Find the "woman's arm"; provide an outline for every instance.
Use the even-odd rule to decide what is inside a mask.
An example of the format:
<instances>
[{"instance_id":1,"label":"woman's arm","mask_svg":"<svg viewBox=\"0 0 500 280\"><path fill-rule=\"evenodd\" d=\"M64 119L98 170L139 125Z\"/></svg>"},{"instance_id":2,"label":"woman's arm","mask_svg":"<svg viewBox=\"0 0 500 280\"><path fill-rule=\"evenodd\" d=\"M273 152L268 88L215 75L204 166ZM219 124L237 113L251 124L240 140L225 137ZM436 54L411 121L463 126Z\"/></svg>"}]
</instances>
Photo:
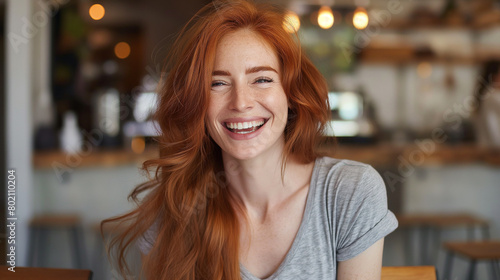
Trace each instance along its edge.
<instances>
[{"instance_id":1,"label":"woman's arm","mask_svg":"<svg viewBox=\"0 0 500 280\"><path fill-rule=\"evenodd\" d=\"M383 252L384 238L382 238L367 249L355 257L351 259L344 261L338 263L337 280L381 280L381 274L382 260Z\"/></svg>"}]
</instances>

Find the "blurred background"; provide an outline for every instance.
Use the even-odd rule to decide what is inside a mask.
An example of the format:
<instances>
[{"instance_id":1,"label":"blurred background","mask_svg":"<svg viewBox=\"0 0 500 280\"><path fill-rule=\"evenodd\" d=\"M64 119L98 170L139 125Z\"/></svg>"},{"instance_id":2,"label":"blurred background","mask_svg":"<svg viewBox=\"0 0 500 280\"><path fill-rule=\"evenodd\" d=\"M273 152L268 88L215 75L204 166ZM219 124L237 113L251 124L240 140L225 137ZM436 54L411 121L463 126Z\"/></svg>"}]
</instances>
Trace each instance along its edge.
<instances>
[{"instance_id":1,"label":"blurred background","mask_svg":"<svg viewBox=\"0 0 500 280\"><path fill-rule=\"evenodd\" d=\"M389 207L400 218L400 228L385 239L384 266L434 264L440 273L444 270L445 254L444 241L500 238L500 4L499 0L270 0L288 10L286 27L292 26L297 30L303 48L328 81L332 120L325 134L331 138L320 148L331 156L365 162L373 165L386 181ZM158 156L154 138L156 133L150 116L156 105L156 86L161 76L164 59L178 31L196 11L211 1L203 0L172 1L168 0L0 0L0 160L2 187L1 219L16 217L16 265L92 269L96 279L113 279L114 272L103 255L104 248L96 227L102 219L123 213L135 206L126 199L131 190L147 178L137 169L144 160ZM13 175L16 181L16 206L14 216L7 211L8 197L14 195L7 183ZM457 259L452 271L453 279L465 279L467 259ZM4 226L1 230L1 251L8 249L7 239L13 234ZM487 265L478 267L478 277L488 277ZM0 261L11 258L2 253Z\"/></svg>"}]
</instances>

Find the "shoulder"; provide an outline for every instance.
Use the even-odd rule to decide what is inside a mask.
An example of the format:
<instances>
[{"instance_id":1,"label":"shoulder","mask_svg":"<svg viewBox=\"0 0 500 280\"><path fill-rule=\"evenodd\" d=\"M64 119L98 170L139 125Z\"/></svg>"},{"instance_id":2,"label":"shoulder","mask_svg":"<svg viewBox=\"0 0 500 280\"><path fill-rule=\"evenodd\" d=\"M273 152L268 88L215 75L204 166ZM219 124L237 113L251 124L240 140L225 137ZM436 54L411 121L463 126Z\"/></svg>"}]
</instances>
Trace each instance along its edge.
<instances>
[{"instance_id":1,"label":"shoulder","mask_svg":"<svg viewBox=\"0 0 500 280\"><path fill-rule=\"evenodd\" d=\"M371 165L355 161L339 159L328 157L321 157L316 160L316 170L314 176L315 176L317 186L322 186L330 189L330 191L352 191L361 188L365 191L376 187L380 188L381 186L386 188L380 175Z\"/></svg>"},{"instance_id":2,"label":"shoulder","mask_svg":"<svg viewBox=\"0 0 500 280\"><path fill-rule=\"evenodd\" d=\"M352 174L355 173L363 173L363 172L373 168L368 164L356 161L343 159L339 159L325 156L326 157L320 157L316 159L316 163L321 171L326 172L339 171Z\"/></svg>"},{"instance_id":3,"label":"shoulder","mask_svg":"<svg viewBox=\"0 0 500 280\"><path fill-rule=\"evenodd\" d=\"M327 220L331 230L332 238L337 256L337 261L344 261L357 255L394 230L397 226L397 220L387 207L387 195L386 188L381 176L372 166L360 162L323 157L316 160L317 167L315 187L317 192L317 199L325 206Z\"/></svg>"},{"instance_id":4,"label":"shoulder","mask_svg":"<svg viewBox=\"0 0 500 280\"><path fill-rule=\"evenodd\" d=\"M381 176L371 165L360 162L323 157L317 159L317 167L315 187L316 189L316 199L326 206L326 210L331 219L331 223L340 226L341 221L344 227L346 223L373 221L378 221L384 218L389 212L387 206L387 192L385 184ZM390 224L394 224L393 220Z\"/></svg>"}]
</instances>

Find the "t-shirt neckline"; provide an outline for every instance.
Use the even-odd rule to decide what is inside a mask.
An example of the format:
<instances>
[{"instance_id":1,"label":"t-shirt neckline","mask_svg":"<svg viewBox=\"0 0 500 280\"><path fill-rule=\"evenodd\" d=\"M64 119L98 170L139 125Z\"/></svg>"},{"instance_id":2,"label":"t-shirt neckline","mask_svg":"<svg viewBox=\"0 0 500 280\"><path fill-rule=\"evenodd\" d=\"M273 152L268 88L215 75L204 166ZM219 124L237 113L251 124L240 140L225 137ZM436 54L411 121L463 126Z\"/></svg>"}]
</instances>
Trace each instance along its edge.
<instances>
[{"instance_id":1,"label":"t-shirt neckline","mask_svg":"<svg viewBox=\"0 0 500 280\"><path fill-rule=\"evenodd\" d=\"M269 280L274 279L280 275L282 271L286 268L293 258L306 229L309 220L310 212L313 207L313 199L316 188L317 172L319 172L320 158L316 158L312 173L307 196L306 201L304 212L300 226L290 248L285 257L276 270L271 275L266 278L262 279L255 276L240 262L240 270L242 274L246 276L252 280Z\"/></svg>"}]
</instances>

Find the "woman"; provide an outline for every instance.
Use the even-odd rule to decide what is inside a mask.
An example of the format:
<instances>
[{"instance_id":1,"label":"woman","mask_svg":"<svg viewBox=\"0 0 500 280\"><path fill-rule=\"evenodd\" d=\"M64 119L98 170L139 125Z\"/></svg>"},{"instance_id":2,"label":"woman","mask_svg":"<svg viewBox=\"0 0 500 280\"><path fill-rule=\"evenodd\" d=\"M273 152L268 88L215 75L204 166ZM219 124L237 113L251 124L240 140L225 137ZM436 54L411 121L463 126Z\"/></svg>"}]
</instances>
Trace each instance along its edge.
<instances>
[{"instance_id":1,"label":"woman","mask_svg":"<svg viewBox=\"0 0 500 280\"><path fill-rule=\"evenodd\" d=\"M160 142L160 159L146 161L144 168L156 167L156 177L148 183L137 188L130 196L137 201L138 194L148 191L135 210L124 216L111 220L132 221L134 225L114 240L120 251L120 266L125 274L124 250L137 238L143 255L143 272L148 279L379 279L384 237L396 228L398 222L387 208L385 187L378 173L368 165L322 157L315 150L328 117L327 90L325 80L302 52L297 42L283 29L283 14L270 6L258 6L246 1L231 1L210 3L194 17L183 30L175 43L168 75L160 90L159 108L156 117L162 131Z\"/></svg>"},{"instance_id":2,"label":"woman","mask_svg":"<svg viewBox=\"0 0 500 280\"><path fill-rule=\"evenodd\" d=\"M476 103L474 119L476 126L477 143L482 147L495 148L500 148L500 60L490 60L485 63L482 70L481 78L477 87L477 91L475 95Z\"/></svg>"}]
</instances>

